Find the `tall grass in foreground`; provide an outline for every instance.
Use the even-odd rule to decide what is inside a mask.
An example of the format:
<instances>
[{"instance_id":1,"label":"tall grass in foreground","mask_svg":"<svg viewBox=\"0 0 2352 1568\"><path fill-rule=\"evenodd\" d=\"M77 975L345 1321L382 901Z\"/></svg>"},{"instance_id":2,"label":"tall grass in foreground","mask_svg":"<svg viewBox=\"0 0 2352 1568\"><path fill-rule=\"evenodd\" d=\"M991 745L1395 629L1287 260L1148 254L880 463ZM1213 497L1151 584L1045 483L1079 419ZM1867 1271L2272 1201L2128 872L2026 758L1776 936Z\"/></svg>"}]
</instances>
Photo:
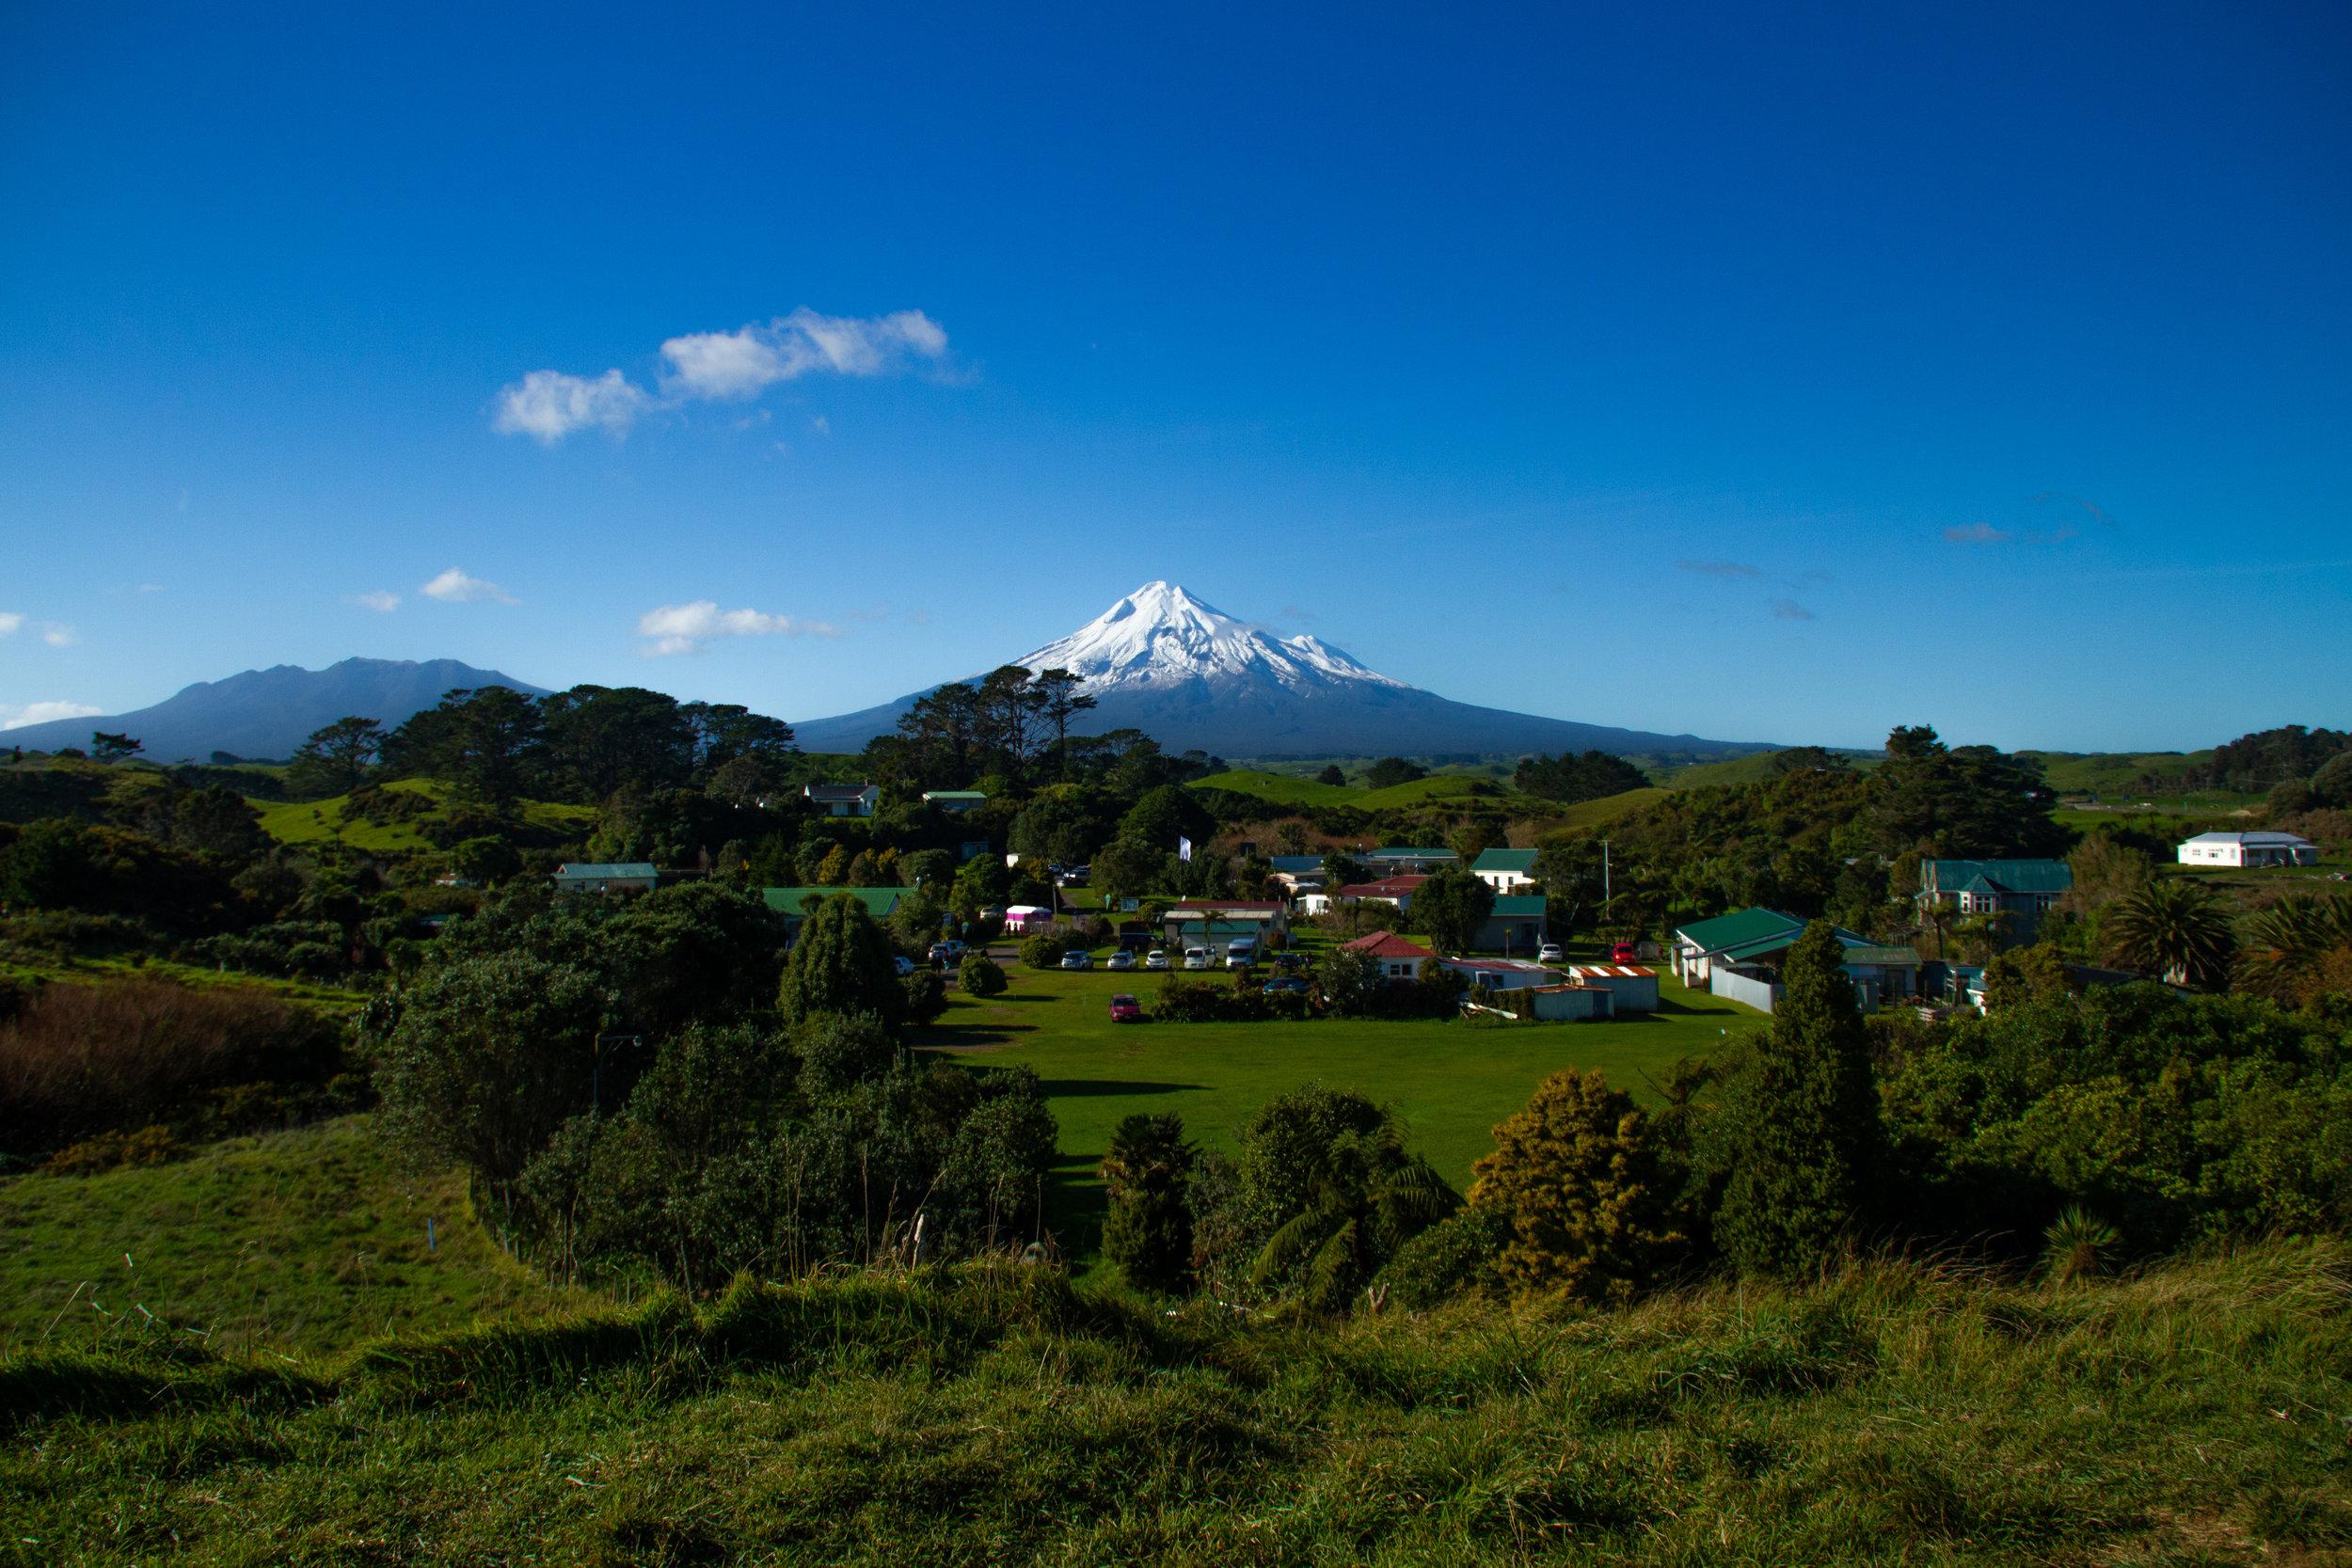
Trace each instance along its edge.
<instances>
[{"instance_id":1,"label":"tall grass in foreground","mask_svg":"<svg viewBox=\"0 0 2352 1568\"><path fill-rule=\"evenodd\" d=\"M1073 1291L1058 1274L1001 1265L736 1288L701 1311L667 1296L637 1307L371 1344L330 1365L227 1361L178 1345L48 1348L0 1364L0 1545L26 1560L284 1562L1511 1562L1538 1560L1679 1563L2333 1561L2352 1541L2352 1398L2344 1243L2248 1246L2126 1279L2033 1287L1903 1261L1861 1262L1807 1289L1708 1286L1611 1315L1550 1320L1473 1310L1325 1324Z\"/></svg>"}]
</instances>

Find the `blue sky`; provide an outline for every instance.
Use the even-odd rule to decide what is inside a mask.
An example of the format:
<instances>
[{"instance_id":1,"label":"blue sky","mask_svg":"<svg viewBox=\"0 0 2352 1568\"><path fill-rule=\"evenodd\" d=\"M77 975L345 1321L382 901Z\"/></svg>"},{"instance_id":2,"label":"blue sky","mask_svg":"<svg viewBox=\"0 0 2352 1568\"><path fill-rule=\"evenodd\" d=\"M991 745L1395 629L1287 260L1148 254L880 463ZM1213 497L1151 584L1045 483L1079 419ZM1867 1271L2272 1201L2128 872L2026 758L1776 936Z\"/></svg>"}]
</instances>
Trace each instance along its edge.
<instances>
[{"instance_id":1,"label":"blue sky","mask_svg":"<svg viewBox=\"0 0 2352 1568\"><path fill-rule=\"evenodd\" d=\"M118 712L243 668L451 656L545 685L637 683L803 719L862 707L1044 643L1149 578L1176 579L1231 613L1335 641L1378 670L1467 702L1711 737L1873 745L1894 722L1932 721L1951 738L2079 750L2201 747L2266 724L2351 722L2352 25L2340 7L1290 8L118 8L0 10L0 722L72 704Z\"/></svg>"}]
</instances>

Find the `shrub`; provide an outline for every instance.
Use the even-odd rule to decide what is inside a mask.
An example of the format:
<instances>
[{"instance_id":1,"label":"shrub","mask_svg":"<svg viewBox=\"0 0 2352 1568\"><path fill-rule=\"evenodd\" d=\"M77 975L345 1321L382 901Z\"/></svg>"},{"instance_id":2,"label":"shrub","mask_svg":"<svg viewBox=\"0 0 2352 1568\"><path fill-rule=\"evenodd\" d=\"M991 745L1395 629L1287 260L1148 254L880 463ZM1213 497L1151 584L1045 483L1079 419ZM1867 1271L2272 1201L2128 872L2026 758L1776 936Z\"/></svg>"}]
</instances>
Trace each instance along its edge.
<instances>
[{"instance_id":1,"label":"shrub","mask_svg":"<svg viewBox=\"0 0 2352 1568\"><path fill-rule=\"evenodd\" d=\"M871 1014L887 1027L895 1027L901 1020L904 1001L888 939L862 901L847 894L826 899L804 917L778 989L778 1010L789 1024L816 1013Z\"/></svg>"},{"instance_id":2,"label":"shrub","mask_svg":"<svg viewBox=\"0 0 2352 1568\"><path fill-rule=\"evenodd\" d=\"M1171 974L1162 982L1152 1014L1157 1021L1175 1022L1264 1022L1277 1015L1259 987L1223 987L1205 981L1189 981Z\"/></svg>"},{"instance_id":3,"label":"shrub","mask_svg":"<svg viewBox=\"0 0 2352 1568\"><path fill-rule=\"evenodd\" d=\"M977 997L986 998L1000 994L1007 989L1008 981L1003 970L983 953L968 953L959 965L959 985L965 993Z\"/></svg>"},{"instance_id":4,"label":"shrub","mask_svg":"<svg viewBox=\"0 0 2352 1568\"><path fill-rule=\"evenodd\" d=\"M919 967L911 974L900 978L900 984L904 996L905 1019L910 1023L917 1026L930 1024L945 1012L946 1002L945 982L939 972L928 967Z\"/></svg>"},{"instance_id":5,"label":"shrub","mask_svg":"<svg viewBox=\"0 0 2352 1568\"><path fill-rule=\"evenodd\" d=\"M1194 1230L1187 1200L1190 1176L1198 1158L1198 1148L1184 1140L1181 1116L1138 1114L1126 1117L1116 1129L1100 1170L1110 1201L1103 1236L1103 1253L1133 1286L1152 1291L1174 1291L1182 1289L1190 1277Z\"/></svg>"},{"instance_id":6,"label":"shrub","mask_svg":"<svg viewBox=\"0 0 2352 1568\"><path fill-rule=\"evenodd\" d=\"M1029 968L1040 970L1057 969L1066 951L1063 939L1055 935L1041 933L1025 939L1020 946L1021 960Z\"/></svg>"},{"instance_id":7,"label":"shrub","mask_svg":"<svg viewBox=\"0 0 2352 1568\"><path fill-rule=\"evenodd\" d=\"M1495 1257L1496 1273L1518 1299L1556 1297L1618 1305L1650 1285L1685 1242L1672 1209L1673 1180L1663 1171L1646 1117L1625 1091L1610 1089L1601 1075L1567 1069L1547 1077L1523 1110L1495 1128L1496 1151L1477 1162L1470 1203L1504 1215L1509 1236Z\"/></svg>"},{"instance_id":8,"label":"shrub","mask_svg":"<svg viewBox=\"0 0 2352 1568\"><path fill-rule=\"evenodd\" d=\"M811 1014L791 1031L792 1051L800 1060L799 1081L803 1093L815 1100L854 1084L882 1077L899 1061L901 1052L889 1031L872 1015Z\"/></svg>"},{"instance_id":9,"label":"shrub","mask_svg":"<svg viewBox=\"0 0 2352 1568\"><path fill-rule=\"evenodd\" d=\"M1386 1291L1388 1304L1422 1311L1461 1295L1502 1295L1504 1286L1495 1267L1496 1258L1511 1238L1510 1217L1499 1207L1472 1207L1455 1213L1404 1243L1374 1283Z\"/></svg>"}]
</instances>

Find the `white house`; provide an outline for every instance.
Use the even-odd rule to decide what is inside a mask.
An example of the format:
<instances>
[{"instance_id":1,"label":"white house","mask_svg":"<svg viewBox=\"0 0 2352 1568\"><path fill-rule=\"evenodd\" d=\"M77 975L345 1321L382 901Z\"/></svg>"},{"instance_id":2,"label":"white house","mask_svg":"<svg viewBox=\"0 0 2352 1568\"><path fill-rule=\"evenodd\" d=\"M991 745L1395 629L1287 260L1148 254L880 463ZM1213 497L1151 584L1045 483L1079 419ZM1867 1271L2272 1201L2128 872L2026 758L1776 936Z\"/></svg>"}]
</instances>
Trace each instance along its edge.
<instances>
[{"instance_id":1,"label":"white house","mask_svg":"<svg viewBox=\"0 0 2352 1568\"><path fill-rule=\"evenodd\" d=\"M1462 974L1472 987L1483 986L1489 990L1502 991L1554 985L1561 982L1561 974L1537 964L1515 958L1465 958L1439 959L1445 967Z\"/></svg>"},{"instance_id":2,"label":"white house","mask_svg":"<svg viewBox=\"0 0 2352 1568\"><path fill-rule=\"evenodd\" d=\"M803 786L803 796L826 816L869 817L873 816L882 791L878 784L811 784Z\"/></svg>"},{"instance_id":3,"label":"white house","mask_svg":"<svg viewBox=\"0 0 2352 1568\"><path fill-rule=\"evenodd\" d=\"M2177 860L2181 864L2208 867L2250 867L2319 864L2319 850L2311 841L2295 834L2279 832L2211 832L2191 838L2177 846Z\"/></svg>"},{"instance_id":4,"label":"white house","mask_svg":"<svg viewBox=\"0 0 2352 1568\"><path fill-rule=\"evenodd\" d=\"M1499 895L1525 895L1539 892L1541 887L1533 877L1532 872L1539 852L1534 849L1486 848L1470 866L1471 874L1486 882Z\"/></svg>"}]
</instances>

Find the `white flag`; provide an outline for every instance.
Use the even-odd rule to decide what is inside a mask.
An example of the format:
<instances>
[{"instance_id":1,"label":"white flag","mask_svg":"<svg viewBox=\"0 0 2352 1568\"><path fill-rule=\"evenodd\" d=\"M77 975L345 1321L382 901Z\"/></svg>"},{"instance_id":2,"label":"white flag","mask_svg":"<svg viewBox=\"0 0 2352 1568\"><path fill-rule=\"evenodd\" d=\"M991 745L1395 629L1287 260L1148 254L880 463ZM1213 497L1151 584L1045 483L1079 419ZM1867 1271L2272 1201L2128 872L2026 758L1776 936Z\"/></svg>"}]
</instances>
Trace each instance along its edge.
<instances>
[{"instance_id":1,"label":"white flag","mask_svg":"<svg viewBox=\"0 0 2352 1568\"><path fill-rule=\"evenodd\" d=\"M1192 859L1193 847L1192 841L1187 837L1180 836L1179 847L1179 859L1188 863Z\"/></svg>"}]
</instances>

